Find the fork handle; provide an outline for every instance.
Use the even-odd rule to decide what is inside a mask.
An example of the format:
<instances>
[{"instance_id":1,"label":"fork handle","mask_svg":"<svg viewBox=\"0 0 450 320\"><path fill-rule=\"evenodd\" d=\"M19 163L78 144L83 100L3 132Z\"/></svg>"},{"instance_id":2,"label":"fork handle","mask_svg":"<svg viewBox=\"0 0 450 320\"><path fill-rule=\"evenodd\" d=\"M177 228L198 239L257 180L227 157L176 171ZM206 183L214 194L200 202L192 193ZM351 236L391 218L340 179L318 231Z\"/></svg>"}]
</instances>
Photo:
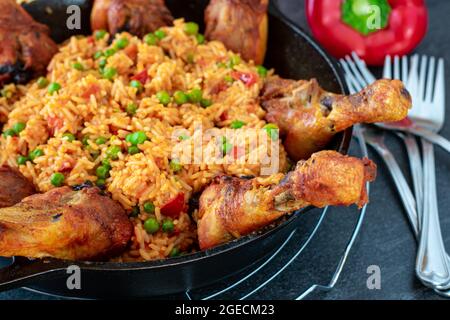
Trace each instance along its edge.
<instances>
[{"instance_id":1,"label":"fork handle","mask_svg":"<svg viewBox=\"0 0 450 320\"><path fill-rule=\"evenodd\" d=\"M422 225L417 258L416 263L416 272L419 278L427 285L440 289L448 289L450 280L450 263L446 253L440 228L436 189L434 149L433 144L422 139L424 177L424 202L422 220Z\"/></svg>"},{"instance_id":2,"label":"fork handle","mask_svg":"<svg viewBox=\"0 0 450 320\"><path fill-rule=\"evenodd\" d=\"M405 130L411 133L421 137L439 146L445 150L446 151L450 153L450 141L440 135L426 129L418 127L409 127Z\"/></svg>"},{"instance_id":3,"label":"fork handle","mask_svg":"<svg viewBox=\"0 0 450 320\"><path fill-rule=\"evenodd\" d=\"M377 152L381 157L385 163L389 171L398 191L407 214L408 219L416 237L419 235L419 221L417 212L416 207L416 202L412 192L398 164L393 155L388 149L383 146L368 142Z\"/></svg>"}]
</instances>

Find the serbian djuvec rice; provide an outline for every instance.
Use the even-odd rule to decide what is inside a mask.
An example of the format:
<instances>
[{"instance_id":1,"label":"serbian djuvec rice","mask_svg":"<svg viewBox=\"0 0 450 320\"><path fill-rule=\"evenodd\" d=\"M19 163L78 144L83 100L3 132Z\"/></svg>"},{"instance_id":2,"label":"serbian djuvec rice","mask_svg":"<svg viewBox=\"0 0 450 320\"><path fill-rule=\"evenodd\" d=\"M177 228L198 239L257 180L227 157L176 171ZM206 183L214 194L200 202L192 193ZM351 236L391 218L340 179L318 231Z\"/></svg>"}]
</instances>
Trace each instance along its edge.
<instances>
[{"instance_id":1,"label":"serbian djuvec rice","mask_svg":"<svg viewBox=\"0 0 450 320\"><path fill-rule=\"evenodd\" d=\"M192 195L202 190L215 177L222 174L238 176L260 175L261 163L226 161L235 160L244 142L225 139L225 129L235 130L273 128L264 121L264 110L260 107L258 98L267 70L243 61L239 56L226 50L223 44L217 41L205 42L201 35L186 34L184 20L176 20L173 27L166 27L142 39L123 33L111 39L107 33L99 31L88 37L73 37L64 44L50 64L48 75L25 86L8 85L3 90L3 96L0 100L0 117L6 122L1 140L1 163L17 168L43 192L64 184L77 185L89 180L102 187L127 210L134 225L134 235L130 249L118 260L123 261L159 259L195 250L196 233L195 214L188 214L188 202ZM211 162L206 158L191 162L172 157L174 148L188 149L198 140L205 150L214 145L221 145L224 156L222 161ZM277 140L278 172L287 171L288 162L282 145ZM201 132L215 128L220 138L201 136ZM250 158L253 151L260 154L261 150L246 150L243 158ZM268 141L275 137L265 134Z\"/></svg>"}]
</instances>

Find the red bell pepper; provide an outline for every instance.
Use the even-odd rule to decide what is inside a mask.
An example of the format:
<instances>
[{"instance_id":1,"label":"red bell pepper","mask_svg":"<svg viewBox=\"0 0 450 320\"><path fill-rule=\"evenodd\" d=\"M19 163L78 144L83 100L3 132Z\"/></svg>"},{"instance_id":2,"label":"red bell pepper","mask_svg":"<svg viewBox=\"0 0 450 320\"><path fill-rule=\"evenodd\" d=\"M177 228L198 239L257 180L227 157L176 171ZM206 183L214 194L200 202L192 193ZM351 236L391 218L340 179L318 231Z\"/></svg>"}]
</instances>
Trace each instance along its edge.
<instances>
[{"instance_id":1,"label":"red bell pepper","mask_svg":"<svg viewBox=\"0 0 450 320\"><path fill-rule=\"evenodd\" d=\"M382 65L386 55L397 56L402 56L411 52L420 42L426 33L428 22L428 15L425 0L306 0L306 9L307 19L315 38L325 49L337 58L342 58L354 51L369 65Z\"/></svg>"},{"instance_id":2,"label":"red bell pepper","mask_svg":"<svg viewBox=\"0 0 450 320\"><path fill-rule=\"evenodd\" d=\"M161 214L168 217L174 218L178 218L182 211L184 210L185 206L185 198L183 193L179 193L179 194L170 200L165 204L161 207Z\"/></svg>"}]
</instances>

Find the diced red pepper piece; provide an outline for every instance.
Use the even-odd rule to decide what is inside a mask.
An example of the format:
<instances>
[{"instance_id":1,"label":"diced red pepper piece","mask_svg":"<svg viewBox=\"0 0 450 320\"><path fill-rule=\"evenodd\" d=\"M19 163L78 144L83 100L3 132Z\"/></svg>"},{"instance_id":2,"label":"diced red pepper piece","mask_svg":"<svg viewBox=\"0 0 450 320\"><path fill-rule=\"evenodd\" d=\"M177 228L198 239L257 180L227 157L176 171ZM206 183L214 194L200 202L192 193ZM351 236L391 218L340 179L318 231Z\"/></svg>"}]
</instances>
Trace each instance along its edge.
<instances>
[{"instance_id":1,"label":"diced red pepper piece","mask_svg":"<svg viewBox=\"0 0 450 320\"><path fill-rule=\"evenodd\" d=\"M92 84L83 92L81 96L85 99L89 99L91 95L95 95L96 94L100 91L100 87L98 85L94 84Z\"/></svg>"},{"instance_id":2,"label":"diced red pepper piece","mask_svg":"<svg viewBox=\"0 0 450 320\"><path fill-rule=\"evenodd\" d=\"M148 81L149 77L148 74L148 70L144 69L146 70L144 70L137 74L132 77L131 76L131 80L136 80L140 82L142 83L140 84L144 84Z\"/></svg>"},{"instance_id":3,"label":"diced red pepper piece","mask_svg":"<svg viewBox=\"0 0 450 320\"><path fill-rule=\"evenodd\" d=\"M220 116L220 120L223 121L229 120L228 119L228 114L225 110Z\"/></svg>"},{"instance_id":4,"label":"diced red pepper piece","mask_svg":"<svg viewBox=\"0 0 450 320\"><path fill-rule=\"evenodd\" d=\"M62 128L64 124L64 120L62 118L54 116L49 116L47 120L47 122L49 130L50 135L53 136L57 130Z\"/></svg>"},{"instance_id":5,"label":"diced red pepper piece","mask_svg":"<svg viewBox=\"0 0 450 320\"><path fill-rule=\"evenodd\" d=\"M174 218L178 218L184 209L185 205L185 200L184 193L179 193L177 196L170 200L163 206L161 208L161 214L168 217Z\"/></svg>"},{"instance_id":6,"label":"diced red pepper piece","mask_svg":"<svg viewBox=\"0 0 450 320\"><path fill-rule=\"evenodd\" d=\"M258 81L258 77L256 74L252 73L248 73L236 71L233 71L231 75L233 79L242 81L247 87L250 87Z\"/></svg>"}]
</instances>

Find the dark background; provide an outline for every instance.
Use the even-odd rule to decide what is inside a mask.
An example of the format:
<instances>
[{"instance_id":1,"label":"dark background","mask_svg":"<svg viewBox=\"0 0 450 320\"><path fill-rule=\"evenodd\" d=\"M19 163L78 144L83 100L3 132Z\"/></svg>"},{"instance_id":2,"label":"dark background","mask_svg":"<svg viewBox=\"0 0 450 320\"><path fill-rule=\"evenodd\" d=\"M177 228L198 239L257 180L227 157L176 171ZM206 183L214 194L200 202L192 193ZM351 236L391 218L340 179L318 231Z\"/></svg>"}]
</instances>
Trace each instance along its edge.
<instances>
[{"instance_id":1,"label":"dark background","mask_svg":"<svg viewBox=\"0 0 450 320\"><path fill-rule=\"evenodd\" d=\"M361 231L351 251L342 273L335 287L329 292L315 292L308 297L315 299L440 299L437 295L422 285L416 278L414 272L416 249L416 244L406 219L406 215L387 171L379 158L371 151L371 157L379 164L378 179L371 185L370 204ZM331 208L316 235L305 250L277 277L248 298L263 299L294 299L313 284L327 284L330 280L346 245L351 235L359 214L355 209ZM447 88L450 82L450 36L448 29L450 10L450 0L426 0L429 11L429 30L427 36L417 49L416 53L445 57ZM320 214L318 210L303 217L303 222L286 246L270 263L254 276L220 298L240 298L268 280L296 254L316 223ZM447 194L450 190L450 155L436 147L436 159L438 195L442 231L447 247L450 251L450 198ZM291 20L309 32L304 13L304 0L277 0L277 5ZM409 180L408 164L403 144L390 134L387 140L389 146L402 166ZM48 299L49 297L21 289L0 293L0 299ZM381 290L368 290L366 283L368 277L367 268L372 265L380 266L381 273ZM200 298L219 290L233 281L229 280L209 288L191 293L192 298ZM441 134L450 139L450 126L445 126ZM353 143L350 154L360 155L357 144ZM450 120L450 112L447 112L447 124ZM173 298L182 298L187 296L181 295Z\"/></svg>"}]
</instances>

